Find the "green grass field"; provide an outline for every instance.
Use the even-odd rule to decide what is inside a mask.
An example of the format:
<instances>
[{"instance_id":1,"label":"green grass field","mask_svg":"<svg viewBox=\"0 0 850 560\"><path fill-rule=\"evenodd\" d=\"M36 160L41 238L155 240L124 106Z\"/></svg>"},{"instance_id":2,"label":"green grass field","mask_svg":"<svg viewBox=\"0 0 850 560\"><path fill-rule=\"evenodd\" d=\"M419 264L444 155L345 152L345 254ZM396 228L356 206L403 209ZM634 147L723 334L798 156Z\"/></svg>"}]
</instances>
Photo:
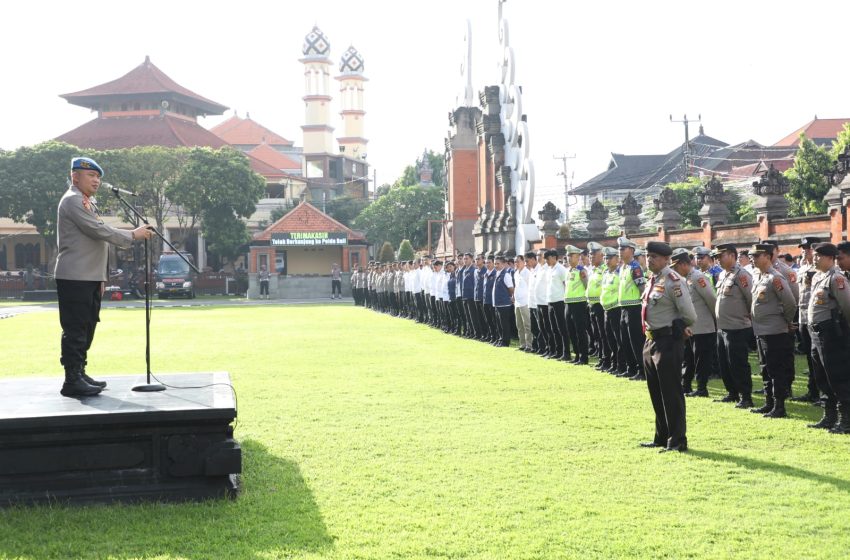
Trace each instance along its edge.
<instances>
[{"instance_id":1,"label":"green grass field","mask_svg":"<svg viewBox=\"0 0 850 560\"><path fill-rule=\"evenodd\" d=\"M705 399L688 399L690 452L660 454L636 445L652 437L653 416L645 384L458 338L406 321L341 304L320 306L279 306L154 310L153 371L229 370L239 393L239 424L235 434L244 448L243 494L235 501L171 505L14 508L0 511L0 558L259 558L676 558L846 558L850 549L850 438L805 428L821 411L805 404L789 404L790 419L770 420ZM4 376L58 375L58 312L43 312L0 321L0 346ZM105 310L90 359L92 375L144 372L142 310Z\"/></svg>"}]
</instances>

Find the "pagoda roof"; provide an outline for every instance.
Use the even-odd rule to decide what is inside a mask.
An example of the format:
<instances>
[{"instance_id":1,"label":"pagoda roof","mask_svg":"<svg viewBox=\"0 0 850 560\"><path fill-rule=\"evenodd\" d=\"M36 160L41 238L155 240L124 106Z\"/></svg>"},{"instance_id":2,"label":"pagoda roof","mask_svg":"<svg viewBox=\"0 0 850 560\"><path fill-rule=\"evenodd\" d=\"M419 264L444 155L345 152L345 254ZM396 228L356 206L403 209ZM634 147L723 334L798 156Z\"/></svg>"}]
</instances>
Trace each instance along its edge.
<instances>
[{"instance_id":1,"label":"pagoda roof","mask_svg":"<svg viewBox=\"0 0 850 560\"><path fill-rule=\"evenodd\" d=\"M129 99L152 96L175 99L200 110L206 114L218 115L226 111L227 107L197 94L178 84L157 67L146 57L144 62L120 78L85 90L61 95L65 99L70 103L90 108L106 99Z\"/></svg>"},{"instance_id":2,"label":"pagoda roof","mask_svg":"<svg viewBox=\"0 0 850 560\"><path fill-rule=\"evenodd\" d=\"M234 145L247 145L254 146L266 143L273 146L293 146L294 142L286 139L269 129L253 120L249 116L243 119L235 115L220 123L210 130L219 136L227 142Z\"/></svg>"},{"instance_id":3,"label":"pagoda roof","mask_svg":"<svg viewBox=\"0 0 850 560\"><path fill-rule=\"evenodd\" d=\"M783 147L799 146L800 138L800 134L805 134L807 138L813 141L820 146L831 146L833 142L841 131L846 123L850 123L850 118L826 119L818 119L816 115L813 120L807 123L784 138L775 143L774 146Z\"/></svg>"},{"instance_id":4,"label":"pagoda roof","mask_svg":"<svg viewBox=\"0 0 850 560\"><path fill-rule=\"evenodd\" d=\"M227 145L225 141L193 121L167 114L158 116L140 116L104 119L98 118L88 122L56 138L56 140L69 143L82 148L103 149L118 149L145 146L185 147L206 146L217 148Z\"/></svg>"},{"instance_id":5,"label":"pagoda roof","mask_svg":"<svg viewBox=\"0 0 850 560\"><path fill-rule=\"evenodd\" d=\"M279 170L301 171L302 167L301 163L267 144L260 144L246 153Z\"/></svg>"},{"instance_id":6,"label":"pagoda roof","mask_svg":"<svg viewBox=\"0 0 850 560\"><path fill-rule=\"evenodd\" d=\"M339 232L346 233L349 241L356 240L365 241L365 234L351 229L321 211L310 203L303 201L298 206L262 231L254 236L254 240L261 241L269 241L273 233L296 232Z\"/></svg>"}]
</instances>

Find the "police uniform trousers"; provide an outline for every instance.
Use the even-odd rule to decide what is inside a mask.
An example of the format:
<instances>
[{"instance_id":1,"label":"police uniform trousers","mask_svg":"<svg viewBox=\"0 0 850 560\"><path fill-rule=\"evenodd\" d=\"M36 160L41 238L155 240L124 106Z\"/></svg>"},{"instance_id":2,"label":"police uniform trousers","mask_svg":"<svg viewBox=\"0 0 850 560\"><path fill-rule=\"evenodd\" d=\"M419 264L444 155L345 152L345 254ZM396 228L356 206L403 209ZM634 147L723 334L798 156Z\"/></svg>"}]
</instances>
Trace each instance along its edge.
<instances>
[{"instance_id":1,"label":"police uniform trousers","mask_svg":"<svg viewBox=\"0 0 850 560\"><path fill-rule=\"evenodd\" d=\"M670 326L648 333L643 347L642 360L648 387L656 419L656 425L654 441L657 445L676 446L687 444L685 399L681 386L681 367L684 355L684 340L673 336Z\"/></svg>"},{"instance_id":2,"label":"police uniform trousers","mask_svg":"<svg viewBox=\"0 0 850 560\"><path fill-rule=\"evenodd\" d=\"M836 401L850 403L850 351L848 351L848 335L846 327L842 328L833 321L825 321L815 325L809 325L810 334L812 343L812 353L818 387L825 397L828 405L834 406Z\"/></svg>"},{"instance_id":3,"label":"police uniform trousers","mask_svg":"<svg viewBox=\"0 0 850 560\"><path fill-rule=\"evenodd\" d=\"M465 336L472 338L479 338L481 330L480 324L478 321L477 313L475 307L475 300L470 298L471 299L463 299L462 303L468 329Z\"/></svg>"},{"instance_id":4,"label":"police uniform trousers","mask_svg":"<svg viewBox=\"0 0 850 560\"><path fill-rule=\"evenodd\" d=\"M645 338L643 331L641 312L641 305L630 305L621 307L621 351L624 351L625 359L629 373L636 374L643 372L643 361L642 357Z\"/></svg>"},{"instance_id":5,"label":"police uniform trousers","mask_svg":"<svg viewBox=\"0 0 850 560\"><path fill-rule=\"evenodd\" d=\"M101 281L85 281L56 279L59 308L60 324L62 329L61 342L61 354L60 363L68 370L74 370L86 365L87 353L93 340L101 306Z\"/></svg>"},{"instance_id":6,"label":"police uniform trousers","mask_svg":"<svg viewBox=\"0 0 850 560\"><path fill-rule=\"evenodd\" d=\"M501 346L509 346L512 335L512 323L514 319L514 310L512 306L508 305L506 306L498 306L494 308L498 323L499 335Z\"/></svg>"},{"instance_id":7,"label":"police uniform trousers","mask_svg":"<svg viewBox=\"0 0 850 560\"><path fill-rule=\"evenodd\" d=\"M593 335L593 339L596 343L596 354L603 362L607 356L610 363L610 348L608 348L608 341L604 325L604 311L600 303L593 303L590 307L590 317Z\"/></svg>"},{"instance_id":8,"label":"police uniform trousers","mask_svg":"<svg viewBox=\"0 0 850 560\"><path fill-rule=\"evenodd\" d=\"M483 303L483 313L488 330L487 340L492 342L499 338L499 334L498 327L496 323L496 319L495 310L492 304Z\"/></svg>"},{"instance_id":9,"label":"police uniform trousers","mask_svg":"<svg viewBox=\"0 0 850 560\"><path fill-rule=\"evenodd\" d=\"M539 308L535 305L529 305L529 316L531 332L531 345L529 348L535 352L540 351L540 334L541 332L539 318Z\"/></svg>"},{"instance_id":10,"label":"police uniform trousers","mask_svg":"<svg viewBox=\"0 0 850 560\"><path fill-rule=\"evenodd\" d=\"M807 384L808 394L813 397L818 397L818 387L815 378L815 366L813 365L812 346L812 338L807 324L801 324L798 330L801 339L800 350L805 354L808 367L808 380Z\"/></svg>"},{"instance_id":11,"label":"police uniform trousers","mask_svg":"<svg viewBox=\"0 0 850 560\"><path fill-rule=\"evenodd\" d=\"M765 395L771 395L777 399L787 399L790 395L791 386L794 376L794 335L790 333L782 333L770 335L757 335L757 348L762 378L764 383Z\"/></svg>"},{"instance_id":12,"label":"police uniform trousers","mask_svg":"<svg viewBox=\"0 0 850 560\"><path fill-rule=\"evenodd\" d=\"M551 326L555 345L555 351L556 357L567 358L571 355L569 336L567 329L565 303L561 301L549 302L548 306Z\"/></svg>"},{"instance_id":13,"label":"police uniform trousers","mask_svg":"<svg viewBox=\"0 0 850 560\"><path fill-rule=\"evenodd\" d=\"M588 356L588 349L587 320L588 308L586 300L579 302L573 302L566 304L566 318L570 341L575 352L579 359L586 360Z\"/></svg>"},{"instance_id":14,"label":"police uniform trousers","mask_svg":"<svg viewBox=\"0 0 850 560\"><path fill-rule=\"evenodd\" d=\"M537 305L538 314L537 319L539 331L538 340L538 351L548 353L554 352L555 348L555 342L550 320L548 305Z\"/></svg>"},{"instance_id":15,"label":"police uniform trousers","mask_svg":"<svg viewBox=\"0 0 850 560\"><path fill-rule=\"evenodd\" d=\"M728 330L722 329L718 331L717 340L717 348L718 360L721 378L728 394L740 396L752 394L752 383L751 370L748 358L750 338L753 332L751 328L743 329Z\"/></svg>"},{"instance_id":16,"label":"police uniform trousers","mask_svg":"<svg viewBox=\"0 0 850 560\"><path fill-rule=\"evenodd\" d=\"M690 386L696 377L698 389L703 389L707 387L708 380L712 372L712 362L716 356L717 334L713 332L694 335L685 343L685 370L683 378L683 385Z\"/></svg>"},{"instance_id":17,"label":"police uniform trousers","mask_svg":"<svg viewBox=\"0 0 850 560\"><path fill-rule=\"evenodd\" d=\"M610 351L610 363L616 367L617 372L622 372L627 370L627 366L625 357L626 353L622 341L621 319L622 307L613 307L605 312L605 329Z\"/></svg>"}]
</instances>

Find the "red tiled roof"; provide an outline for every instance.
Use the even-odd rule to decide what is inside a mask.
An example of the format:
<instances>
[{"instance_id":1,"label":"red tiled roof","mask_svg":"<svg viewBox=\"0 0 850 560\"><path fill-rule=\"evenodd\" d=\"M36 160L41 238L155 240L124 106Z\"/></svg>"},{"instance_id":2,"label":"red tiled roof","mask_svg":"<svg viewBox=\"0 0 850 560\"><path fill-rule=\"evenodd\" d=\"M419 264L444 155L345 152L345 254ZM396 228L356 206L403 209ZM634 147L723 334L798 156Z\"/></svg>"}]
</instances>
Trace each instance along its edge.
<instances>
[{"instance_id":1,"label":"red tiled roof","mask_svg":"<svg viewBox=\"0 0 850 560\"><path fill-rule=\"evenodd\" d=\"M136 117L95 119L56 138L56 140L66 142L82 148L103 149L117 149L152 145L170 147L185 147L206 146L217 148L227 145L225 141L193 121L166 115L153 117Z\"/></svg>"},{"instance_id":2,"label":"red tiled roof","mask_svg":"<svg viewBox=\"0 0 850 560\"><path fill-rule=\"evenodd\" d=\"M779 141L773 146L798 146L800 133L805 133L806 137L812 140L831 140L835 139L843 128L844 124L850 122L850 118L834 119L820 119L816 118Z\"/></svg>"},{"instance_id":3,"label":"red tiled roof","mask_svg":"<svg viewBox=\"0 0 850 560\"><path fill-rule=\"evenodd\" d=\"M59 96L74 104L89 107L99 98L114 96L119 96L123 97L146 94L176 94L189 104L201 109L209 114L220 114L227 110L225 106L201 96L181 86L175 82L146 58L144 62L120 78L85 90Z\"/></svg>"},{"instance_id":4,"label":"red tiled roof","mask_svg":"<svg viewBox=\"0 0 850 560\"><path fill-rule=\"evenodd\" d=\"M232 145L259 145L265 143L272 145L291 146L295 144L291 141L286 139L249 118L242 119L236 115L212 128L211 131Z\"/></svg>"},{"instance_id":5,"label":"red tiled roof","mask_svg":"<svg viewBox=\"0 0 850 560\"><path fill-rule=\"evenodd\" d=\"M365 240L365 236L360 232L352 230L329 216L307 202L301 202L297 207L261 232L254 236L254 240L271 240L271 233L282 232L345 232L349 240Z\"/></svg>"},{"instance_id":6,"label":"red tiled roof","mask_svg":"<svg viewBox=\"0 0 850 560\"><path fill-rule=\"evenodd\" d=\"M267 181L273 181L281 179L289 175L275 167L270 165L248 153L244 153L249 160L250 164L253 171L263 176Z\"/></svg>"},{"instance_id":7,"label":"red tiled roof","mask_svg":"<svg viewBox=\"0 0 850 560\"><path fill-rule=\"evenodd\" d=\"M261 144L246 153L279 170L301 170L301 164L297 161L266 144Z\"/></svg>"}]
</instances>

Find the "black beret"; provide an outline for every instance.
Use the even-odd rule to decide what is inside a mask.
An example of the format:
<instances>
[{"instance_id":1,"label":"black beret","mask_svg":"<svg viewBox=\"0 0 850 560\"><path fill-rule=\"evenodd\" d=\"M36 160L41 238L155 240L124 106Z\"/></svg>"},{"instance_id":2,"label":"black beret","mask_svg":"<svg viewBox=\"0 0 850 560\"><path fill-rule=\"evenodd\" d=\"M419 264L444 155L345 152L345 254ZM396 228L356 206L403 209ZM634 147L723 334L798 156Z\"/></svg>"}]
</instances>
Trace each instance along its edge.
<instances>
[{"instance_id":1,"label":"black beret","mask_svg":"<svg viewBox=\"0 0 850 560\"><path fill-rule=\"evenodd\" d=\"M838 251L843 253L850 254L850 241L843 241L839 243L838 243L836 247Z\"/></svg>"},{"instance_id":2,"label":"black beret","mask_svg":"<svg viewBox=\"0 0 850 560\"><path fill-rule=\"evenodd\" d=\"M749 250L749 254L767 253L771 253L775 250L775 246L769 243L764 243L760 244L756 244L752 246Z\"/></svg>"},{"instance_id":3,"label":"black beret","mask_svg":"<svg viewBox=\"0 0 850 560\"><path fill-rule=\"evenodd\" d=\"M800 242L797 247L809 249L813 244L821 243L821 239L818 237L807 236L802 238Z\"/></svg>"},{"instance_id":4,"label":"black beret","mask_svg":"<svg viewBox=\"0 0 850 560\"><path fill-rule=\"evenodd\" d=\"M814 251L821 255L835 257L838 255L838 248L834 244L830 243L820 243L814 246Z\"/></svg>"},{"instance_id":5,"label":"black beret","mask_svg":"<svg viewBox=\"0 0 850 560\"><path fill-rule=\"evenodd\" d=\"M672 255L672 249L668 243L656 241L651 241L647 243L647 244L645 249L647 253L651 253L662 256L666 256L668 257Z\"/></svg>"}]
</instances>

